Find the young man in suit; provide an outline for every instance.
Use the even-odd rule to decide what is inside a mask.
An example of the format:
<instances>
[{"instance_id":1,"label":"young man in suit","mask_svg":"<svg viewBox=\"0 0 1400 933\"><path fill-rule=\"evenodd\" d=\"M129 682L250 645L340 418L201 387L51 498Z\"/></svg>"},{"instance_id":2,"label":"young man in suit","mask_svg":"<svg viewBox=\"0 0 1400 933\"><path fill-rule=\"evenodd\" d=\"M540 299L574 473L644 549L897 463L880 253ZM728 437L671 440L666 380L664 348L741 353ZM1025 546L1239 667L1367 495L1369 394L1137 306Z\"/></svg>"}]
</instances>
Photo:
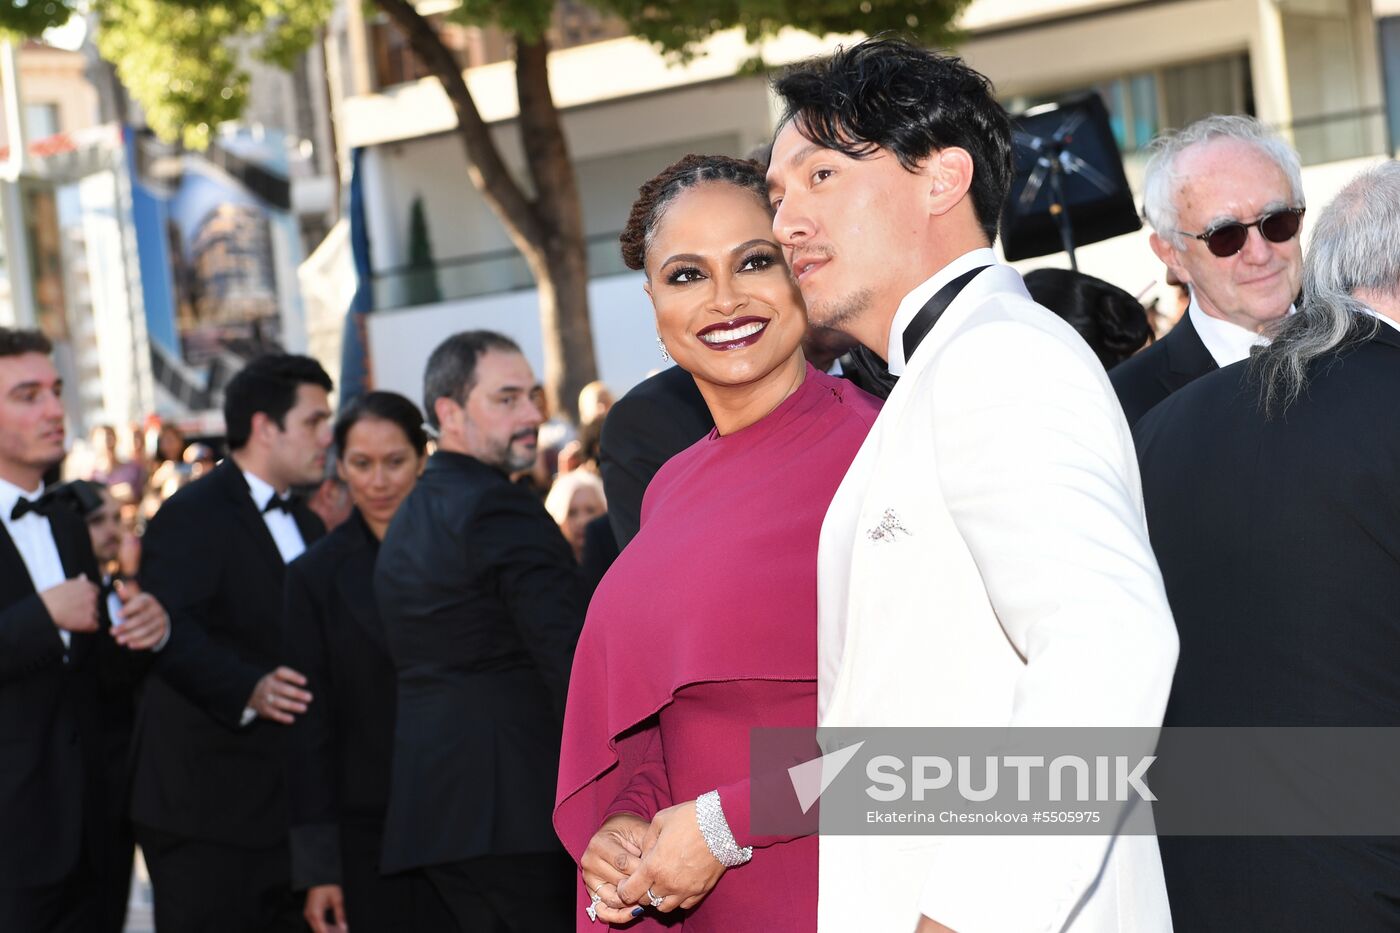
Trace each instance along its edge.
<instances>
[{"instance_id":1,"label":"young man in suit","mask_svg":"<svg viewBox=\"0 0 1400 933\"><path fill-rule=\"evenodd\" d=\"M108 768L100 686L102 676L145 665L136 654L164 644L170 621L158 602L133 588L125 591L117 620L109 618L99 599L98 570L82 516L45 493L43 476L64 457L63 385L49 356L52 345L38 332L0 328L0 929L22 933L110 931L100 892L108 890L116 840L105 788Z\"/></svg>"},{"instance_id":2,"label":"young man in suit","mask_svg":"<svg viewBox=\"0 0 1400 933\"><path fill-rule=\"evenodd\" d=\"M1207 373L1247 358L1251 348L1265 342L1264 330L1290 312L1298 294L1302 265L1300 234L1304 203L1299 156L1292 147L1252 117L1214 114L1156 142L1145 175L1144 212L1154 231L1149 240L1156 255L1191 292L1187 310L1169 335L1113 368L1110 378L1131 426L1171 393Z\"/></svg>"},{"instance_id":3,"label":"young man in suit","mask_svg":"<svg viewBox=\"0 0 1400 933\"><path fill-rule=\"evenodd\" d=\"M990 248L1011 177L1010 124L985 78L955 59L891 39L870 39L792 70L775 83L786 106L768 174L775 226L814 323L843 330L880 355L899 379L826 515L819 552L819 723L823 726L1159 726L1170 685L1177 642L1143 519L1132 439L1100 362L1069 325L1031 300L1017 271L997 262ZM1150 835L1067 837L952 836L916 843L894 836L827 836L821 847L819 918L822 930L979 930L1166 931L1170 926L1156 842Z\"/></svg>"},{"instance_id":4,"label":"young man in suit","mask_svg":"<svg viewBox=\"0 0 1400 933\"><path fill-rule=\"evenodd\" d=\"M398 709L382 868L385 874L420 868L447 902L462 932L564 930L573 925L575 869L556 837L551 822L568 677L587 602L571 549L537 497L509 481L509 474L533 464L541 415L531 397L535 376L516 344L498 333L475 331L453 335L432 352L425 371L424 408L440 444L386 532L376 563L375 593L398 674Z\"/></svg>"},{"instance_id":5,"label":"young man in suit","mask_svg":"<svg viewBox=\"0 0 1400 933\"><path fill-rule=\"evenodd\" d=\"M325 532L320 520L287 492L293 485L320 481L331 436L328 377L314 359L274 354L249 363L226 386L224 408L230 456L207 475L181 489L162 506L146 531L140 581L169 607L176 631L149 678L138 720L132 814L154 888L156 923L160 929L214 931L301 931L301 905L291 889L282 729L313 700L300 673L282 665L281 621L285 565Z\"/></svg>"},{"instance_id":6,"label":"young man in suit","mask_svg":"<svg viewBox=\"0 0 1400 933\"><path fill-rule=\"evenodd\" d=\"M1393 727L1400 704L1394 649L1400 591L1400 351L1400 165L1392 161L1361 174L1317 217L1305 266L1305 303L1256 357L1204 377L1158 405L1136 428L1151 535L1180 632L1182 657L1166 714L1166 725L1186 727ZM1400 882L1393 839L1163 837L1162 855L1176 929L1208 932L1250 929L1344 930L1362 933L1400 928Z\"/></svg>"}]
</instances>

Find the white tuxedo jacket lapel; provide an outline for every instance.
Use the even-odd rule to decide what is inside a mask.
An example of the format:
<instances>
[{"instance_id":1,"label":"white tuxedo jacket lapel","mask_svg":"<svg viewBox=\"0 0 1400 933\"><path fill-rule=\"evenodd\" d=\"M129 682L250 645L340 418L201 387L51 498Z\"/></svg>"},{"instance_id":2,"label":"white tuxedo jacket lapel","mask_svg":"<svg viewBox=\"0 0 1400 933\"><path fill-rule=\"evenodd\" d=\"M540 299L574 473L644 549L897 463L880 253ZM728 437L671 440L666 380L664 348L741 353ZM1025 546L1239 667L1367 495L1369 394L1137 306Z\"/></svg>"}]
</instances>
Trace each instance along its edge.
<instances>
[{"instance_id":1,"label":"white tuxedo jacket lapel","mask_svg":"<svg viewBox=\"0 0 1400 933\"><path fill-rule=\"evenodd\" d=\"M1014 269L995 265L972 281L919 346L839 489L823 527L819 555L819 711L825 726L943 726L1160 725L1175 662L1176 634L1146 532L1132 438L1101 365L1070 327L1031 301ZM1171 929L1155 839L1148 837L827 837L821 847L820 929L912 930L921 910L962 933L990 930L1158 931Z\"/></svg>"}]
</instances>

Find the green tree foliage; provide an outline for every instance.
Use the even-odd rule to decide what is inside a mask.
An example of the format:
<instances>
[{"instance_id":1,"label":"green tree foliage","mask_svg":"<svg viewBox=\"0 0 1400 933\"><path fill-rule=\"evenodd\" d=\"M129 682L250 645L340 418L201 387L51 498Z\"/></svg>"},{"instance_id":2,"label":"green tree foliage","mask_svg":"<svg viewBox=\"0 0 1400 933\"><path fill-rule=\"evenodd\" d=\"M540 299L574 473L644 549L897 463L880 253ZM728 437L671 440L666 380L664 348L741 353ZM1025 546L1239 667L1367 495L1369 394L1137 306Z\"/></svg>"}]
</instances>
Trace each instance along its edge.
<instances>
[{"instance_id":1,"label":"green tree foliage","mask_svg":"<svg viewBox=\"0 0 1400 933\"><path fill-rule=\"evenodd\" d=\"M595 5L623 17L635 35L651 41L665 51L685 57L692 53L696 45L719 31L740 27L751 44L775 37L783 28L792 28L817 35L894 32L931 46L950 46L959 35L951 24L970 0L691 0L687 2L659 3L654 0L593 0Z\"/></svg>"},{"instance_id":2,"label":"green tree foliage","mask_svg":"<svg viewBox=\"0 0 1400 933\"><path fill-rule=\"evenodd\" d=\"M36 37L46 30L66 24L73 13L72 0L0 0L0 39L7 36Z\"/></svg>"},{"instance_id":3,"label":"green tree foliage","mask_svg":"<svg viewBox=\"0 0 1400 933\"><path fill-rule=\"evenodd\" d=\"M207 146L212 129L222 122L238 118L247 103L250 75L239 65L242 52L281 67L292 67L297 56L310 45L333 8L335 0L91 0L99 19L97 43L102 56L115 64L119 78L144 109L149 126L165 140L180 140L193 149Z\"/></svg>"}]
</instances>

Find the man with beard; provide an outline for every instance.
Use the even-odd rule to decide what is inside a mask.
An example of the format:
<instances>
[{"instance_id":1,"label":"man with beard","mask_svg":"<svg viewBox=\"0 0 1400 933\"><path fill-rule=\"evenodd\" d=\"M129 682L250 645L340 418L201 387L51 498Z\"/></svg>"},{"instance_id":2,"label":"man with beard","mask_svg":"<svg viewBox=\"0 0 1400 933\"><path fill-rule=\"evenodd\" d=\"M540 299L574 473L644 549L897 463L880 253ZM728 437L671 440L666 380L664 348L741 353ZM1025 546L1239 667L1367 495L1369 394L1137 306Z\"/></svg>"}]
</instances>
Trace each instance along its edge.
<instances>
[{"instance_id":1,"label":"man with beard","mask_svg":"<svg viewBox=\"0 0 1400 933\"><path fill-rule=\"evenodd\" d=\"M424 376L424 410L440 441L418 484L403 503L385 535L376 565L375 590L399 681L391 796L386 823L382 869L386 874L420 869L443 897L462 931L568 929L574 910L574 869L551 826L563 711L574 650L587 603L570 547L536 496L509 481L509 475L534 463L541 413L532 399L533 372L516 343L486 330L451 336L432 352Z\"/></svg>"}]
</instances>

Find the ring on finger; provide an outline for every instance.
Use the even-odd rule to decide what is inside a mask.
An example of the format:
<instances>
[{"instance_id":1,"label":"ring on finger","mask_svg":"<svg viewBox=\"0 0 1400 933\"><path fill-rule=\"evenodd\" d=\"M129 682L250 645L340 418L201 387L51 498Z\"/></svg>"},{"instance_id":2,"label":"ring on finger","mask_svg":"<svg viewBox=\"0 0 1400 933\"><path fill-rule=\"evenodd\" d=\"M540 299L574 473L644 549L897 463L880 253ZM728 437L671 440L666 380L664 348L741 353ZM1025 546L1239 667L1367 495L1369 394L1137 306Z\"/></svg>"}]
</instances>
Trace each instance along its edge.
<instances>
[{"instance_id":1,"label":"ring on finger","mask_svg":"<svg viewBox=\"0 0 1400 933\"><path fill-rule=\"evenodd\" d=\"M664 898L656 896L649 886L646 892L651 907L658 908L662 905Z\"/></svg>"}]
</instances>

